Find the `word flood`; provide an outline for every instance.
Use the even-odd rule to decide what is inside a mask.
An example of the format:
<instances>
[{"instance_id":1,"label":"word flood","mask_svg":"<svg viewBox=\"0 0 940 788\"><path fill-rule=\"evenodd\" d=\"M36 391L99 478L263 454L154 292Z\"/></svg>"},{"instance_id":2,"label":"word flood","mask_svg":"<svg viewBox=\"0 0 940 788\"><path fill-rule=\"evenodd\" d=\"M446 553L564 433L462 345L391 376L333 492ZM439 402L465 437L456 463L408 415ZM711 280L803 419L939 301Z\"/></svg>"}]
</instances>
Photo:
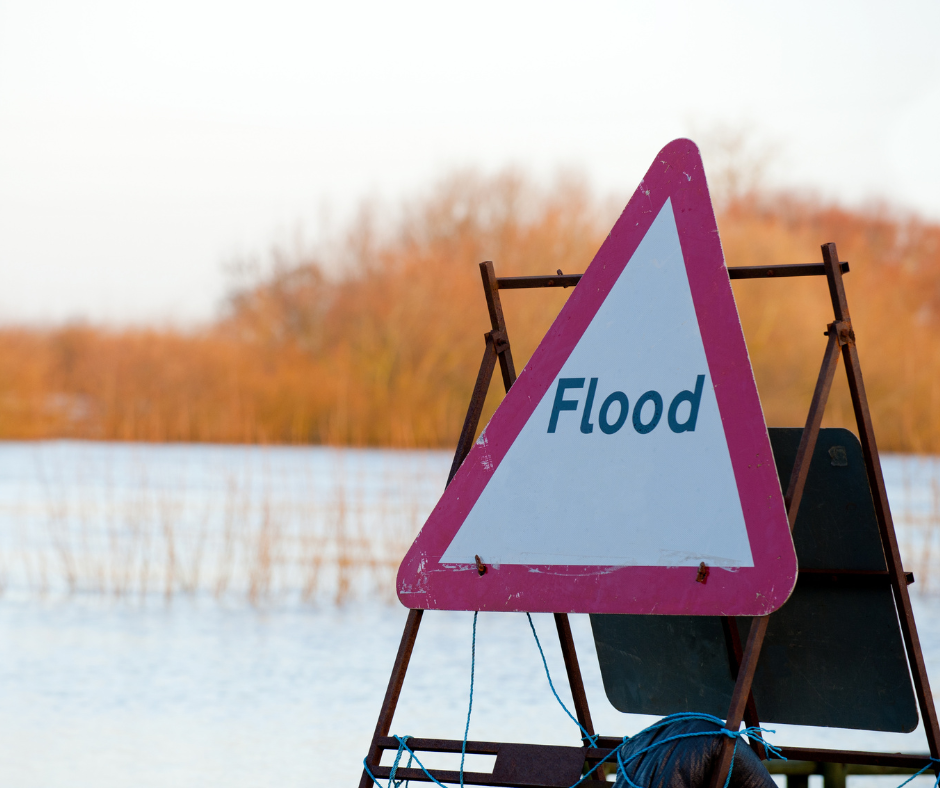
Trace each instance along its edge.
<instances>
[{"instance_id":1,"label":"word flood","mask_svg":"<svg viewBox=\"0 0 940 788\"><path fill-rule=\"evenodd\" d=\"M672 399L667 412L667 422L673 433L691 432L695 430L704 383L706 375L697 375L694 390L682 390ZM634 405L632 415L632 425L638 434L648 434L656 428L663 416L664 400L660 393L651 389L639 396ZM604 399L597 413L597 425L603 434L613 434L619 431L627 421L629 409L629 399L623 391L614 391ZM555 434L560 414L564 411L577 411L581 403L580 399L565 399L566 392L573 389L583 389L586 378L559 378L557 385L547 432ZM595 430L592 421L598 378L590 378L580 421L580 433L589 434ZM679 408L684 403L689 403L689 411L683 422L679 420Z\"/></svg>"}]
</instances>

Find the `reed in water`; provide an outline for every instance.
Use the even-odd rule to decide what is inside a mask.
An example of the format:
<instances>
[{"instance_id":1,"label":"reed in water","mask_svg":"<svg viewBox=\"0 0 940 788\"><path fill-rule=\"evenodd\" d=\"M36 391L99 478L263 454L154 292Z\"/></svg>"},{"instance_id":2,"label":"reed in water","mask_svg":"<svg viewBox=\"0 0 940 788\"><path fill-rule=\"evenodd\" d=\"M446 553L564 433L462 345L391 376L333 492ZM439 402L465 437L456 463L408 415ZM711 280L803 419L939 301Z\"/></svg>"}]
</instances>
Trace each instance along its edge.
<instances>
[{"instance_id":1,"label":"reed in water","mask_svg":"<svg viewBox=\"0 0 940 788\"><path fill-rule=\"evenodd\" d=\"M241 448L221 449L237 456L220 465L197 459L176 467L153 456L156 446L131 449L137 460L128 463L126 451L117 455L114 444L72 444L64 454L40 443L32 447L36 462L36 483L14 495L4 494L0 510L0 586L33 595L61 597L88 593L127 601L211 596L218 600L246 600L255 606L284 601L339 604L359 598L393 599L397 565L443 487L447 456L422 454L427 460L386 452L313 449L278 463L260 463Z\"/></svg>"},{"instance_id":2,"label":"reed in water","mask_svg":"<svg viewBox=\"0 0 940 788\"><path fill-rule=\"evenodd\" d=\"M115 445L74 444L63 454L41 444L21 450L35 452L36 485L11 496L8 482L0 492L0 554L0 590L56 599L88 594L133 603L162 600L215 598L219 603L246 602L258 606L286 603L339 604L362 599L394 600L397 566L442 490L450 458L447 453L424 454L417 462L411 452L309 449L285 462L259 462L245 453L268 451L235 447L218 451L236 453L236 459L217 464L204 459L174 466L154 456L156 446L132 450L137 458L128 462L126 448L120 456ZM915 573L917 594L940 591L940 458L888 454L884 464L905 568Z\"/></svg>"}]
</instances>

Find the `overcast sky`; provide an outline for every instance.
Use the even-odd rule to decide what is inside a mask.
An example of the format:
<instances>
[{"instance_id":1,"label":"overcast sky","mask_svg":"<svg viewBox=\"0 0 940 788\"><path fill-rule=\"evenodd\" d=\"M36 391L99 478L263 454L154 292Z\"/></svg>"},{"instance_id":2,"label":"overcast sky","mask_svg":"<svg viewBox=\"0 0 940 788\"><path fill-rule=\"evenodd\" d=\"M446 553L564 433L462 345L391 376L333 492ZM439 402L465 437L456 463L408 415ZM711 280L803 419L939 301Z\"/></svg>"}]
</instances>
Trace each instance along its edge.
<instances>
[{"instance_id":1,"label":"overcast sky","mask_svg":"<svg viewBox=\"0 0 940 788\"><path fill-rule=\"evenodd\" d=\"M658 150L673 137L703 135L718 127L747 130L755 149L774 149L771 184L804 188L852 204L883 198L940 220L940 2L667 2L621 3L479 2L176 2L0 0L0 321L197 321L212 317L224 289L223 263L289 239L299 228L314 240L326 215L338 223L364 195L398 201L456 166L477 166L488 172L516 164L547 180L561 167L581 169L599 193L630 193Z\"/></svg>"}]
</instances>

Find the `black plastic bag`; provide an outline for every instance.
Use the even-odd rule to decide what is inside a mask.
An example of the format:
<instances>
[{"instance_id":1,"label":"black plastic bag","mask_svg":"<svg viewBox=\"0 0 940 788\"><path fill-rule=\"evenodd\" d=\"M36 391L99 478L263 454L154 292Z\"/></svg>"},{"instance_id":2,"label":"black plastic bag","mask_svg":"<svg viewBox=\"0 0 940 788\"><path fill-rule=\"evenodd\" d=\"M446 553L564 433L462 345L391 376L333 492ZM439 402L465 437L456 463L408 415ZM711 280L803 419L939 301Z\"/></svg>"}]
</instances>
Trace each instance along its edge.
<instances>
[{"instance_id":1,"label":"black plastic bag","mask_svg":"<svg viewBox=\"0 0 940 788\"><path fill-rule=\"evenodd\" d=\"M641 732L621 745L619 753L631 781L641 788L708 788L719 757L721 747L728 737L720 732L722 725L707 719L680 717L673 720L666 718L663 723ZM744 739L738 739L728 788L777 788L775 783L763 764ZM619 767L614 788L631 788ZM687 733L706 733L710 734L669 741L665 740ZM610 761L616 765L617 760L615 755ZM636 757L638 753L651 747L648 751Z\"/></svg>"}]
</instances>

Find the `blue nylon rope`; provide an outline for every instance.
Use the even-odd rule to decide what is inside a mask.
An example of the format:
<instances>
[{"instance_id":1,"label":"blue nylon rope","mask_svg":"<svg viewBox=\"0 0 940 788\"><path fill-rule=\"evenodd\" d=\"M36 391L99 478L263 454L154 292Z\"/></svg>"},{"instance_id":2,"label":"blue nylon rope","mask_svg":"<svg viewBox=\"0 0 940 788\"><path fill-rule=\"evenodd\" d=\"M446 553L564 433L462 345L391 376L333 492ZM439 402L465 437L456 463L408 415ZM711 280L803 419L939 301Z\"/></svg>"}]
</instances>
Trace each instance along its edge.
<instances>
[{"instance_id":1,"label":"blue nylon rope","mask_svg":"<svg viewBox=\"0 0 940 788\"><path fill-rule=\"evenodd\" d=\"M735 739L735 747L732 757L732 765L723 788L728 788L733 767L733 760L738 741L743 736L759 741L775 756L784 759L777 749L765 741L759 734L767 729L755 727L733 732L723 727L724 722L718 718L711 715L691 713L679 713L665 718L643 730L637 736L660 728L678 719L700 719L709 721L719 726L719 730L695 732L674 735L653 743L634 754L624 762L621 753L621 746L616 747L569 788L576 788L587 779L604 763L616 755L618 766L618 770L631 788L643 788L631 780L627 772L627 766L639 757L660 746L676 740L689 738L722 735ZM407 744L407 737L394 736L399 743L399 758L403 751L409 752L409 763L413 760L427 777L431 781L441 788L448 788L431 774ZM393 788L394 770L387 786L383 786L373 774L364 758L363 763L365 771L379 788ZM631 737L625 736L621 743L626 743ZM928 766L918 774L927 770Z\"/></svg>"},{"instance_id":2,"label":"blue nylon rope","mask_svg":"<svg viewBox=\"0 0 940 788\"><path fill-rule=\"evenodd\" d=\"M471 655L470 691L469 698L468 711L461 751L460 776L460 787L464 788L464 765L469 728L472 709L474 683L475 665L475 649L477 625L478 611L474 611L473 619Z\"/></svg>"},{"instance_id":3,"label":"blue nylon rope","mask_svg":"<svg viewBox=\"0 0 940 788\"><path fill-rule=\"evenodd\" d=\"M719 726L718 730L678 734L653 743L639 752L635 753L624 763L620 747L632 738L628 736L623 737L621 744L609 753L570 787L575 788L590 777L600 766L615 755L618 763L618 771L631 788L643 788L632 781L627 772L627 765L646 753L666 743L681 739L708 736L724 735L735 740L731 766L723 788L728 788L738 741L744 736L762 743L773 756L786 760L778 749L764 740L760 733L767 730L759 727L750 727L737 732L732 732L724 727L724 721L712 715L696 713L679 713L666 717L641 731L636 736L659 729L681 719L699 719L711 722Z\"/></svg>"},{"instance_id":4,"label":"blue nylon rope","mask_svg":"<svg viewBox=\"0 0 940 788\"><path fill-rule=\"evenodd\" d=\"M924 767L899 785L898 788L902 788L909 783L915 778L924 774L927 770L940 764L940 759L930 758L930 762ZM938 788L940 785L940 773L934 783L934 788Z\"/></svg>"},{"instance_id":5,"label":"blue nylon rope","mask_svg":"<svg viewBox=\"0 0 940 788\"><path fill-rule=\"evenodd\" d=\"M395 778L400 761L405 748L404 742L411 736L400 737L396 737L399 742L398 750L390 772L389 787L399 788L403 782L407 788L409 781L396 781ZM406 768L410 768L414 757L413 753L410 754Z\"/></svg>"},{"instance_id":6,"label":"blue nylon rope","mask_svg":"<svg viewBox=\"0 0 940 788\"><path fill-rule=\"evenodd\" d=\"M627 766L643 755L663 745L677 740L709 736L726 736L734 740L731 763L723 788L729 788L738 743L743 736L762 744L770 755L780 759L786 760L779 750L764 739L760 734L775 731L756 726L737 731L727 729L723 720L709 713L682 712L668 716L639 732L637 736L657 730L678 720L698 719L718 725L718 730L677 734L655 742L633 754L625 762L621 753L622 746L632 737L624 736L620 745L605 756L569 788L576 788L612 757L616 756L618 771L631 788L643 788L631 780L627 771ZM394 780L403 752L409 752L408 769L415 762L429 780L441 788L448 788L430 773L407 743L408 737L394 736L399 745L387 786L382 785L369 768L367 758L363 758L363 768L378 788L400 788L403 781ZM526 613L530 627L537 645L551 690L556 700L571 720L577 724L583 735L582 739L593 747L597 747L598 735L590 734L570 712L555 690L546 659L530 614ZM461 760L459 776L460 786L464 788L464 765L473 698L475 669L475 650L478 612L474 612L471 647L470 694L467 717L461 751ZM902 788L929 769L940 765L940 759L931 758L929 763L898 786ZM939 774L933 788L940 788Z\"/></svg>"},{"instance_id":7,"label":"blue nylon rope","mask_svg":"<svg viewBox=\"0 0 940 788\"><path fill-rule=\"evenodd\" d=\"M542 648L530 613L527 612L526 615L538 649L541 657L550 688L555 698L570 719L579 727L583 734L582 739L590 743L592 747L597 747L597 735L589 733L571 713L562 701L554 687L544 652Z\"/></svg>"},{"instance_id":8,"label":"blue nylon rope","mask_svg":"<svg viewBox=\"0 0 940 788\"><path fill-rule=\"evenodd\" d=\"M706 736L725 735L735 740L731 766L723 788L728 788L738 741L744 735L763 744L776 757L783 758L779 751L759 735L767 729L755 727L733 732L724 727L724 721L712 715L697 713L678 713L664 718L643 730L640 734L653 731L680 719L699 719L711 722L718 726L718 730L678 734L656 742L634 754L624 763L621 754L621 746L629 740L628 736L623 737L622 743L605 756L569 788L575 788L585 781L603 764L616 754L619 771L631 788L642 788L630 779L626 767L637 758L661 745L680 739ZM366 772L378 788L399 788L402 782L394 780L403 752L409 753L408 767L414 761L427 778L441 788L448 788L430 773L407 743L408 737L394 736L399 745L386 787L381 784L368 767L367 759L363 759L363 765ZM551 691L556 700L567 715L581 730L584 741L596 748L598 736L590 734L566 707L555 689L545 655L539 640L531 615L527 613L527 618L537 646ZM470 693L467 717L461 751L461 762L459 774L460 787L464 788L464 765L473 698L475 671L475 652L478 612L474 612L471 646L471 662ZM940 777L934 787L940 788ZM918 774L928 769L929 765Z\"/></svg>"},{"instance_id":9,"label":"blue nylon rope","mask_svg":"<svg viewBox=\"0 0 940 788\"><path fill-rule=\"evenodd\" d=\"M374 775L367 764L367 758L363 758L363 765L366 772L375 784L381 788L399 788L401 781L394 780L402 754L406 751L410 754L407 769L414 760L427 777L441 788L447 788L430 773L407 744L407 740L411 736L393 736L399 743L398 751L391 770L387 786L383 786ZM472 711L475 669L475 651L478 611L475 611L473 619L471 649L470 691L469 696L468 711L462 744L459 777L460 787L464 788L464 767L470 720Z\"/></svg>"},{"instance_id":10,"label":"blue nylon rope","mask_svg":"<svg viewBox=\"0 0 940 788\"><path fill-rule=\"evenodd\" d=\"M406 743L407 737L402 737L396 736L394 737L399 743L400 749L404 749L429 779L441 788L449 788L436 779L421 762L417 756ZM363 765L366 772L378 788L392 788L391 780L387 786L383 786L370 770L367 763L367 759L363 759Z\"/></svg>"}]
</instances>

